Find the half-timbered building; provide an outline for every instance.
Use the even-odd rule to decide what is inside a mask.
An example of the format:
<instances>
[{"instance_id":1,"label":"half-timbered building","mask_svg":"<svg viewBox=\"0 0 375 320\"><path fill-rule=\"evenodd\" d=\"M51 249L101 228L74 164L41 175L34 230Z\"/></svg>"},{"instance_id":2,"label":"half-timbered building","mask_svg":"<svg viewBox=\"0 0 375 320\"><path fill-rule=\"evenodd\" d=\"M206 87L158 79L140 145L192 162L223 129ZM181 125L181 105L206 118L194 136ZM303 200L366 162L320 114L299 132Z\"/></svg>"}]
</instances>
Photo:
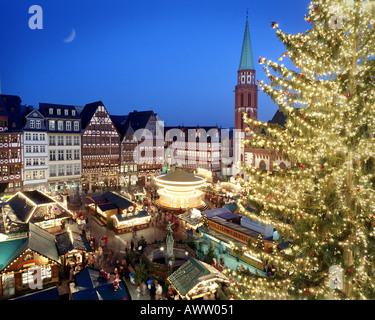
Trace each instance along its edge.
<instances>
[{"instance_id":1,"label":"half-timbered building","mask_svg":"<svg viewBox=\"0 0 375 320\"><path fill-rule=\"evenodd\" d=\"M164 163L164 124L159 115L155 113L151 110L147 111L134 111L128 114L126 121L121 128L121 169L120 173L123 185L127 186L136 184L141 186L150 185L152 180L152 176L156 175L161 173L162 164Z\"/></svg>"},{"instance_id":2,"label":"half-timbered building","mask_svg":"<svg viewBox=\"0 0 375 320\"><path fill-rule=\"evenodd\" d=\"M99 101L85 105L80 114L82 121L82 189L91 192L96 190L111 189L116 189L119 184L120 144L120 134L116 128L109 114L102 101Z\"/></svg>"},{"instance_id":3,"label":"half-timbered building","mask_svg":"<svg viewBox=\"0 0 375 320\"><path fill-rule=\"evenodd\" d=\"M13 193L22 189L22 143L23 121L27 107L22 105L20 97L12 95L0 95L0 193Z\"/></svg>"}]
</instances>

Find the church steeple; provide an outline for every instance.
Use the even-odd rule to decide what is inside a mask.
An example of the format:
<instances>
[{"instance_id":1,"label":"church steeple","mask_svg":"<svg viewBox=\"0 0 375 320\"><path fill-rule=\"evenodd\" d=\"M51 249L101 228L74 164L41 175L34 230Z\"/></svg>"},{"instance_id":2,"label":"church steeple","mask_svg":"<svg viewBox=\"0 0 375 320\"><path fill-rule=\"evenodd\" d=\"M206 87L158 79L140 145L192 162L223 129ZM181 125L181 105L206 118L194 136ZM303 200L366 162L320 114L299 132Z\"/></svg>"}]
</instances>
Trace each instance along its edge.
<instances>
[{"instance_id":1,"label":"church steeple","mask_svg":"<svg viewBox=\"0 0 375 320\"><path fill-rule=\"evenodd\" d=\"M244 132L247 126L243 119L243 113L246 113L249 118L257 119L258 99L257 100L258 92L258 86L256 85L255 74L255 70L249 28L248 17L246 17L246 22L239 68L237 72L237 84L235 88L235 129L238 129Z\"/></svg>"},{"instance_id":2,"label":"church steeple","mask_svg":"<svg viewBox=\"0 0 375 320\"><path fill-rule=\"evenodd\" d=\"M241 56L240 60L239 71L242 70L249 69L254 70L254 63L252 50L250 34L248 21L248 17L246 17L246 23L243 41Z\"/></svg>"}]
</instances>

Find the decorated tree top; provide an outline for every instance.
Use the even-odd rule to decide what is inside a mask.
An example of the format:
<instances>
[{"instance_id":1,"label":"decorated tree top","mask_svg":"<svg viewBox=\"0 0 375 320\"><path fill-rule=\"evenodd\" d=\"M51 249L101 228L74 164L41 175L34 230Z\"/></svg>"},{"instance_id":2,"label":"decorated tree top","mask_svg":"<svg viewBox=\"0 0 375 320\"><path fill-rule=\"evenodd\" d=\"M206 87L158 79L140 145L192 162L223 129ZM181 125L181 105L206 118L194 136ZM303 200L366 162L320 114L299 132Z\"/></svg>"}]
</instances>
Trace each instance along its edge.
<instances>
[{"instance_id":1,"label":"decorated tree top","mask_svg":"<svg viewBox=\"0 0 375 320\"><path fill-rule=\"evenodd\" d=\"M244 297L287 298L291 297L332 298L364 298L375 297L374 276L375 241L374 237L375 211L375 147L374 143L375 113L374 69L375 37L375 1L356 0L352 1L313 0L305 18L310 27L306 32L293 35L283 33L276 21L270 24L286 48L277 63L261 57L258 62L262 64L270 83L259 81L259 87L275 101L286 118L285 126L266 123L244 117L250 128L251 138L245 142L251 147L273 150L291 163L290 167L283 169L274 164L276 170L269 172L243 165L248 177L243 186L249 190L246 198L258 209L257 213L247 213L251 218L273 224L286 241L290 241L289 259L277 252L270 254L252 252L260 259L271 260L277 265L278 271L270 280L256 279L245 290ZM334 264L343 268L344 288L332 290L329 285L330 274L329 270ZM287 68L281 63L287 57L295 68Z\"/></svg>"}]
</instances>

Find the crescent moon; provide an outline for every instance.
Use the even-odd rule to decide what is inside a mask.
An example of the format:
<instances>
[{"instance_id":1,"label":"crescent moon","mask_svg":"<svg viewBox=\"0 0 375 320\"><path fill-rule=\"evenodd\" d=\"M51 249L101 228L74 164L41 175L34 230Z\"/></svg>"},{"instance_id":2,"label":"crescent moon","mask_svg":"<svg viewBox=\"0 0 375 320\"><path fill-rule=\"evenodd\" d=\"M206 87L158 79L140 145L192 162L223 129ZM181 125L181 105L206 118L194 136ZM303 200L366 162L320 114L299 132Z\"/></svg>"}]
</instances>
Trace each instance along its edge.
<instances>
[{"instance_id":1,"label":"crescent moon","mask_svg":"<svg viewBox=\"0 0 375 320\"><path fill-rule=\"evenodd\" d=\"M75 39L76 33L74 28L73 27L71 34L65 39L64 40L65 43L69 43L73 41Z\"/></svg>"}]
</instances>

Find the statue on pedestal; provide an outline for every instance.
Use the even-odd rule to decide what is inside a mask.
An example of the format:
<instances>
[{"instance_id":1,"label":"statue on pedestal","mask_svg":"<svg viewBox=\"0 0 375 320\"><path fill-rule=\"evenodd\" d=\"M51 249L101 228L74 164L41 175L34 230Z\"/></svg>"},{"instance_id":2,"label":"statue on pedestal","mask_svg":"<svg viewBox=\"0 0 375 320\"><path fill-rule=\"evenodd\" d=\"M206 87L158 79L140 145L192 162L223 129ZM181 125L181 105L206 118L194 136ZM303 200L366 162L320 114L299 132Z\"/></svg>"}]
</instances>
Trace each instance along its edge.
<instances>
[{"instance_id":1,"label":"statue on pedestal","mask_svg":"<svg viewBox=\"0 0 375 320\"><path fill-rule=\"evenodd\" d=\"M171 221L169 221L167 227L167 232L166 241L167 245L166 262L168 266L172 265L173 266L175 258L174 255L174 242L172 226L175 223L171 223Z\"/></svg>"}]
</instances>

